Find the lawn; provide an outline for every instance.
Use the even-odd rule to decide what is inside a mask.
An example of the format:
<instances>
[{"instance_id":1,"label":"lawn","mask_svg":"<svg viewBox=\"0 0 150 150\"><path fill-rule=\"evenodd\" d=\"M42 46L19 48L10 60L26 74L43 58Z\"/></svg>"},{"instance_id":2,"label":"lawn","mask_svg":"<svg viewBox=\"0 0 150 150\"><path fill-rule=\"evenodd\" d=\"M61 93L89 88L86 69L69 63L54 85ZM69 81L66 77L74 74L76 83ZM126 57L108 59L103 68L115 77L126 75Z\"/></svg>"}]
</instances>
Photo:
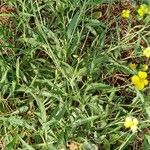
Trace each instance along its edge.
<instances>
[{"instance_id":1,"label":"lawn","mask_svg":"<svg viewBox=\"0 0 150 150\"><path fill-rule=\"evenodd\" d=\"M150 0L144 0L138 1L136 0L1 0L0 3L0 149L5 150L150 150L150 88L149 84L150 76Z\"/></svg>"}]
</instances>

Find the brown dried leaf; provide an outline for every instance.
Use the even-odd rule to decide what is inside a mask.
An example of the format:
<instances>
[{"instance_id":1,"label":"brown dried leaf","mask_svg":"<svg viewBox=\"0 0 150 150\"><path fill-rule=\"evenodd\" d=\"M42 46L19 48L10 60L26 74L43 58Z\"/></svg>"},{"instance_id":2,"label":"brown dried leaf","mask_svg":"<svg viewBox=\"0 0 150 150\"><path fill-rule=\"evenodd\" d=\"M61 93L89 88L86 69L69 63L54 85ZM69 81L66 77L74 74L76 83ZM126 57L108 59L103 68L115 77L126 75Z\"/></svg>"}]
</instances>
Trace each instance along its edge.
<instances>
[{"instance_id":1,"label":"brown dried leaf","mask_svg":"<svg viewBox=\"0 0 150 150\"><path fill-rule=\"evenodd\" d=\"M14 13L15 12L15 8L4 5L0 7L0 13L8 13L6 14L10 13Z\"/></svg>"},{"instance_id":2,"label":"brown dried leaf","mask_svg":"<svg viewBox=\"0 0 150 150\"><path fill-rule=\"evenodd\" d=\"M70 141L68 145L67 143L67 147L70 149L68 150L78 150L78 143L77 143L74 141Z\"/></svg>"},{"instance_id":3,"label":"brown dried leaf","mask_svg":"<svg viewBox=\"0 0 150 150\"><path fill-rule=\"evenodd\" d=\"M5 148L3 141L0 141L0 149L3 150L4 150L4 146Z\"/></svg>"},{"instance_id":4,"label":"brown dried leaf","mask_svg":"<svg viewBox=\"0 0 150 150\"><path fill-rule=\"evenodd\" d=\"M0 14L8 14L15 13L15 8L4 5L0 7ZM2 16L0 16L0 24L4 24L8 23L10 17L6 15Z\"/></svg>"}]
</instances>

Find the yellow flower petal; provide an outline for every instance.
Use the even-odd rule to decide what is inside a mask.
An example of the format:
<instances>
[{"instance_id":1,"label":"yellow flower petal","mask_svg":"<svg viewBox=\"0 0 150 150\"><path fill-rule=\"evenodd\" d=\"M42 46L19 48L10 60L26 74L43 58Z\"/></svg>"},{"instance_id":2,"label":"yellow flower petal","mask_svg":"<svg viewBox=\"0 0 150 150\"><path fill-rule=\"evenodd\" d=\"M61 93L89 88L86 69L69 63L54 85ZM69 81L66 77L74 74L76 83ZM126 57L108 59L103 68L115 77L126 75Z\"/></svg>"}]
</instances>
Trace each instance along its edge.
<instances>
[{"instance_id":1,"label":"yellow flower petal","mask_svg":"<svg viewBox=\"0 0 150 150\"><path fill-rule=\"evenodd\" d=\"M140 82L140 78L136 75L135 75L131 77L131 80L132 84L138 84Z\"/></svg>"},{"instance_id":2,"label":"yellow flower petal","mask_svg":"<svg viewBox=\"0 0 150 150\"><path fill-rule=\"evenodd\" d=\"M139 8L137 12L138 12L139 16L143 17L145 14L143 10Z\"/></svg>"},{"instance_id":3,"label":"yellow flower petal","mask_svg":"<svg viewBox=\"0 0 150 150\"><path fill-rule=\"evenodd\" d=\"M147 57L148 59L150 56L150 47L148 47L144 50L143 51L143 55Z\"/></svg>"},{"instance_id":4,"label":"yellow flower petal","mask_svg":"<svg viewBox=\"0 0 150 150\"><path fill-rule=\"evenodd\" d=\"M130 14L130 10L123 10L121 15L122 15L123 18L129 18Z\"/></svg>"},{"instance_id":5,"label":"yellow flower petal","mask_svg":"<svg viewBox=\"0 0 150 150\"><path fill-rule=\"evenodd\" d=\"M137 11L139 15L139 16L143 17L144 15L149 13L149 9L148 5L144 4L140 5L139 9Z\"/></svg>"},{"instance_id":6,"label":"yellow flower petal","mask_svg":"<svg viewBox=\"0 0 150 150\"><path fill-rule=\"evenodd\" d=\"M141 79L146 79L147 77L147 73L142 71L140 71L139 70L138 75Z\"/></svg>"},{"instance_id":7,"label":"yellow flower petal","mask_svg":"<svg viewBox=\"0 0 150 150\"><path fill-rule=\"evenodd\" d=\"M131 78L131 83L134 84L135 87L139 90L143 90L144 89L144 85L145 87L148 83L148 80L146 79L147 77L147 73L143 71L139 71L138 74L139 75L133 75Z\"/></svg>"},{"instance_id":8,"label":"yellow flower petal","mask_svg":"<svg viewBox=\"0 0 150 150\"><path fill-rule=\"evenodd\" d=\"M144 12L146 15L148 13L149 9L148 5L144 4L141 4L140 7Z\"/></svg>"},{"instance_id":9,"label":"yellow flower petal","mask_svg":"<svg viewBox=\"0 0 150 150\"><path fill-rule=\"evenodd\" d=\"M137 118L133 118L133 123L136 127L138 124L138 119Z\"/></svg>"},{"instance_id":10,"label":"yellow flower petal","mask_svg":"<svg viewBox=\"0 0 150 150\"><path fill-rule=\"evenodd\" d=\"M139 90L143 90L144 88L144 83L142 82L138 82L140 83L135 84L135 87Z\"/></svg>"},{"instance_id":11,"label":"yellow flower petal","mask_svg":"<svg viewBox=\"0 0 150 150\"><path fill-rule=\"evenodd\" d=\"M126 117L124 124L125 128L130 128L132 124L132 118L130 117Z\"/></svg>"},{"instance_id":12,"label":"yellow flower petal","mask_svg":"<svg viewBox=\"0 0 150 150\"><path fill-rule=\"evenodd\" d=\"M137 126L138 124L138 119L136 118L130 117L126 117L124 124L125 128L129 128L133 131L131 132L136 132L138 128Z\"/></svg>"},{"instance_id":13,"label":"yellow flower petal","mask_svg":"<svg viewBox=\"0 0 150 150\"><path fill-rule=\"evenodd\" d=\"M148 80L146 79L142 82L144 82L144 85L148 85Z\"/></svg>"},{"instance_id":14,"label":"yellow flower petal","mask_svg":"<svg viewBox=\"0 0 150 150\"><path fill-rule=\"evenodd\" d=\"M133 131L131 132L136 132L137 130L137 126L135 125L136 126L131 126L131 128L129 128Z\"/></svg>"}]
</instances>

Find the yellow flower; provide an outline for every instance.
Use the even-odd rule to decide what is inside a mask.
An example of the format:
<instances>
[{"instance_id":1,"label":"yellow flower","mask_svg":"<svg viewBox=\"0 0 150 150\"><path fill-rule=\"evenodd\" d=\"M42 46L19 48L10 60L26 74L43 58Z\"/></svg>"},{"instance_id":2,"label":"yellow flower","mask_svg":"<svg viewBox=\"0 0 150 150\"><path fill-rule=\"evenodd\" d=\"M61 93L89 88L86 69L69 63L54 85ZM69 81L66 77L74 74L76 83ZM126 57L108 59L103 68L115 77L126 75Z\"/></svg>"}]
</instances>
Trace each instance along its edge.
<instances>
[{"instance_id":1,"label":"yellow flower","mask_svg":"<svg viewBox=\"0 0 150 150\"><path fill-rule=\"evenodd\" d=\"M147 73L143 71L139 71L138 74L139 75L133 75L131 78L131 83L134 84L137 89L140 90L144 89L144 87L148 84L148 80L146 79L147 77Z\"/></svg>"},{"instance_id":2,"label":"yellow flower","mask_svg":"<svg viewBox=\"0 0 150 150\"><path fill-rule=\"evenodd\" d=\"M150 47L148 47L143 51L143 55L147 57L148 59L150 56Z\"/></svg>"},{"instance_id":3,"label":"yellow flower","mask_svg":"<svg viewBox=\"0 0 150 150\"><path fill-rule=\"evenodd\" d=\"M147 73L143 71L139 71L138 74L138 76L142 79L146 79L147 77Z\"/></svg>"},{"instance_id":4,"label":"yellow flower","mask_svg":"<svg viewBox=\"0 0 150 150\"><path fill-rule=\"evenodd\" d=\"M136 132L137 130L138 121L137 118L130 117L126 117L124 124L125 128L129 128L133 131L131 132Z\"/></svg>"},{"instance_id":5,"label":"yellow flower","mask_svg":"<svg viewBox=\"0 0 150 150\"><path fill-rule=\"evenodd\" d=\"M138 65L134 63L130 63L129 66L132 70L135 70L137 66Z\"/></svg>"},{"instance_id":6,"label":"yellow flower","mask_svg":"<svg viewBox=\"0 0 150 150\"><path fill-rule=\"evenodd\" d=\"M121 16L124 18L129 18L130 16L130 10L123 10Z\"/></svg>"},{"instance_id":7,"label":"yellow flower","mask_svg":"<svg viewBox=\"0 0 150 150\"><path fill-rule=\"evenodd\" d=\"M149 9L148 5L144 4L140 5L139 9L137 11L139 15L139 16L143 17L144 15L149 13Z\"/></svg>"},{"instance_id":8,"label":"yellow flower","mask_svg":"<svg viewBox=\"0 0 150 150\"><path fill-rule=\"evenodd\" d=\"M148 65L144 64L142 67L143 72L144 71L148 70Z\"/></svg>"}]
</instances>

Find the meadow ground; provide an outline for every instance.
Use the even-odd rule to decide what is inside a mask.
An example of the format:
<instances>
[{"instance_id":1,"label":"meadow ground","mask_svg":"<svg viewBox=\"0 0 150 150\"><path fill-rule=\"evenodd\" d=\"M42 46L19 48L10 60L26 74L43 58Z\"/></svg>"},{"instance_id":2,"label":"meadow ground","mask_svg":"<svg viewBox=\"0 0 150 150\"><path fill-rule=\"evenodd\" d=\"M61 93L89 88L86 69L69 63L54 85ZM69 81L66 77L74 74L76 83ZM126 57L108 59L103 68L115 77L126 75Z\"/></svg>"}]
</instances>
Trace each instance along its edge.
<instances>
[{"instance_id":1,"label":"meadow ground","mask_svg":"<svg viewBox=\"0 0 150 150\"><path fill-rule=\"evenodd\" d=\"M150 88L149 84L150 78L150 16L150 1L118 0L1 0L0 3L0 149L5 150L109 150L146 150L150 149Z\"/></svg>"}]
</instances>

